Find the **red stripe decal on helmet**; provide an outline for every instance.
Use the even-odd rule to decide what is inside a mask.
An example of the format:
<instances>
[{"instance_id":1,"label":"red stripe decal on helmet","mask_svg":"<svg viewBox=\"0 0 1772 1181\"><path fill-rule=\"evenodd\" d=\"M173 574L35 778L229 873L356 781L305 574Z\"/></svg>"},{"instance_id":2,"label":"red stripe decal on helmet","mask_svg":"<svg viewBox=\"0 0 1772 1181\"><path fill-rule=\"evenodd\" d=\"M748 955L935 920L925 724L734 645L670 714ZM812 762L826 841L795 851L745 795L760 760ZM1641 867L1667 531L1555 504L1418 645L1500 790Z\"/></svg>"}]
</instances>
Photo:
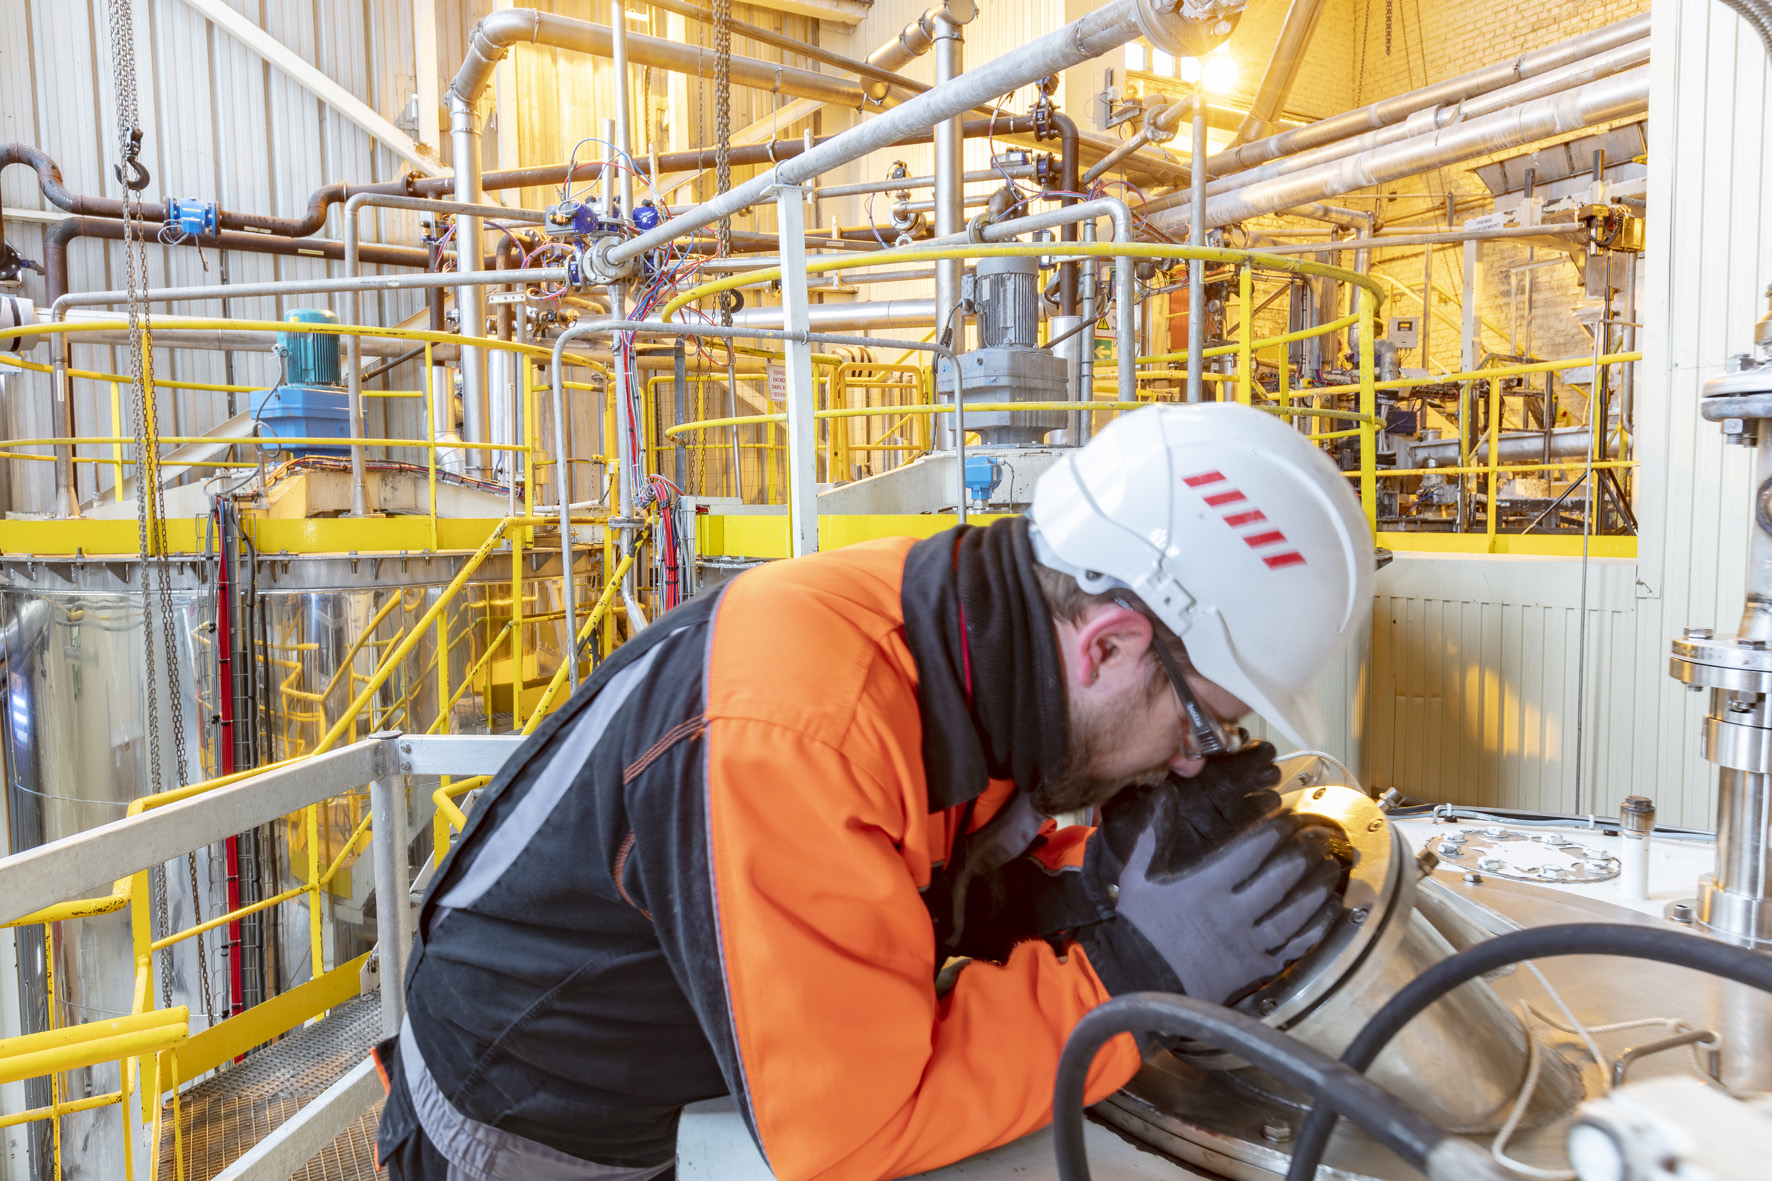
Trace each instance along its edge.
<instances>
[{"instance_id":1,"label":"red stripe decal on helmet","mask_svg":"<svg viewBox=\"0 0 1772 1181\"><path fill-rule=\"evenodd\" d=\"M1263 560L1269 568L1274 569L1291 566L1307 564L1305 558L1298 552L1288 552L1283 554L1265 557Z\"/></svg>"},{"instance_id":2,"label":"red stripe decal on helmet","mask_svg":"<svg viewBox=\"0 0 1772 1181\"><path fill-rule=\"evenodd\" d=\"M1222 482L1226 479L1221 472L1212 471L1184 477L1184 483L1191 487L1198 487L1209 484Z\"/></svg>"},{"instance_id":3,"label":"red stripe decal on helmet","mask_svg":"<svg viewBox=\"0 0 1772 1181\"><path fill-rule=\"evenodd\" d=\"M1245 541L1252 548L1275 543L1284 543L1286 539L1283 533L1277 530L1245 536Z\"/></svg>"},{"instance_id":4,"label":"red stripe decal on helmet","mask_svg":"<svg viewBox=\"0 0 1772 1181\"><path fill-rule=\"evenodd\" d=\"M1204 497L1206 504L1216 507L1246 499L1245 495L1239 491L1233 490Z\"/></svg>"},{"instance_id":5,"label":"red stripe decal on helmet","mask_svg":"<svg viewBox=\"0 0 1772 1181\"><path fill-rule=\"evenodd\" d=\"M1225 522L1234 527L1240 527L1268 520L1262 510L1257 509L1228 515L1224 518Z\"/></svg>"}]
</instances>

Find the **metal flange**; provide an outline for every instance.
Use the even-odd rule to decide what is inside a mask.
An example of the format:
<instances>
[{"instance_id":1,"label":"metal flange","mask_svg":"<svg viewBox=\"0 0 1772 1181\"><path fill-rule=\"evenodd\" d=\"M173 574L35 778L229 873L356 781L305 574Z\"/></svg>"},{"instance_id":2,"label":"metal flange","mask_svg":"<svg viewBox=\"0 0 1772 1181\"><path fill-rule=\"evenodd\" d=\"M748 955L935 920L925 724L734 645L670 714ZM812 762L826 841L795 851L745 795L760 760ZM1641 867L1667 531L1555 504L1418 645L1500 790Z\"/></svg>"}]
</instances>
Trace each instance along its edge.
<instances>
[{"instance_id":1,"label":"metal flange","mask_svg":"<svg viewBox=\"0 0 1772 1181\"><path fill-rule=\"evenodd\" d=\"M1135 12L1135 20L1146 39L1159 48L1178 57L1202 57L1223 43L1234 30L1245 6L1245 0L1139 0Z\"/></svg>"},{"instance_id":2,"label":"metal flange","mask_svg":"<svg viewBox=\"0 0 1772 1181\"><path fill-rule=\"evenodd\" d=\"M585 286L608 286L632 275L637 267L633 258L617 265L609 259L609 253L622 239L615 235L608 235L597 238L574 254L574 260L581 284Z\"/></svg>"},{"instance_id":3,"label":"metal flange","mask_svg":"<svg viewBox=\"0 0 1772 1181\"><path fill-rule=\"evenodd\" d=\"M1721 766L1757 774L1772 772L1772 731L1761 727L1742 724L1711 715L1704 719L1701 735L1701 754L1708 760Z\"/></svg>"},{"instance_id":4,"label":"metal flange","mask_svg":"<svg viewBox=\"0 0 1772 1181\"><path fill-rule=\"evenodd\" d=\"M1673 641L1669 669L1670 676L1686 685L1755 693L1772 693L1772 650L1759 641L1742 640L1736 637L1717 638L1704 634L1692 633Z\"/></svg>"}]
</instances>

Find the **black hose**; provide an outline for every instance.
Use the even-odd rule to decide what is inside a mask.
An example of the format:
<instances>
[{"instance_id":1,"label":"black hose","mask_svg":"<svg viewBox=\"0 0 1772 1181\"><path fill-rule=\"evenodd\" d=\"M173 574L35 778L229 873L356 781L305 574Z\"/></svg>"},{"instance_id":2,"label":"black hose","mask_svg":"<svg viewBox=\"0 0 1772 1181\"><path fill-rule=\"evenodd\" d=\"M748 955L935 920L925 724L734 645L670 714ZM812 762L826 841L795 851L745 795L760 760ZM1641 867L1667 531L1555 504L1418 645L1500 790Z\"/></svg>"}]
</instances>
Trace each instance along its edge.
<instances>
[{"instance_id":1,"label":"black hose","mask_svg":"<svg viewBox=\"0 0 1772 1181\"><path fill-rule=\"evenodd\" d=\"M1203 1039L1233 1052L1315 1098L1319 1110L1333 1110L1354 1119L1411 1166L1428 1173L1428 1158L1450 1134L1350 1067L1252 1017L1187 996L1144 991L1115 998L1087 1013L1071 1033L1058 1064L1054 1090L1054 1145L1060 1181L1090 1181L1084 1135L1083 1101L1088 1071L1100 1048L1117 1035L1130 1032Z\"/></svg>"},{"instance_id":2,"label":"black hose","mask_svg":"<svg viewBox=\"0 0 1772 1181\"><path fill-rule=\"evenodd\" d=\"M1675 929L1618 924L1585 923L1556 925L1512 932L1484 941L1433 965L1398 992L1362 1029L1340 1058L1347 1068L1364 1072L1407 1022L1453 989L1490 971L1524 961L1568 955L1610 955L1649 960L1689 968L1772 993L1772 957ZM1287 1181L1311 1181L1339 1113L1320 1103L1307 1115L1295 1143Z\"/></svg>"}]
</instances>

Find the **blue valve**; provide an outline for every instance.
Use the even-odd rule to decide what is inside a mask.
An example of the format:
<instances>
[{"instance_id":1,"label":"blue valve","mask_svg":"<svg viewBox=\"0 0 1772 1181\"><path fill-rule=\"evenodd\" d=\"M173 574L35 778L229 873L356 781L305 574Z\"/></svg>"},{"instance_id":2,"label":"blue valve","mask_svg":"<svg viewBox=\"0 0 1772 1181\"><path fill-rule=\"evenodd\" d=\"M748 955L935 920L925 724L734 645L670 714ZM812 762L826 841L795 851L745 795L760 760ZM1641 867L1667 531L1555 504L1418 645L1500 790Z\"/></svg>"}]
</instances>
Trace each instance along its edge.
<instances>
[{"instance_id":1,"label":"blue valve","mask_svg":"<svg viewBox=\"0 0 1772 1181\"><path fill-rule=\"evenodd\" d=\"M971 455L966 458L964 473L964 481L969 501L986 501L1001 481L1002 465L998 459L988 456Z\"/></svg>"}]
</instances>

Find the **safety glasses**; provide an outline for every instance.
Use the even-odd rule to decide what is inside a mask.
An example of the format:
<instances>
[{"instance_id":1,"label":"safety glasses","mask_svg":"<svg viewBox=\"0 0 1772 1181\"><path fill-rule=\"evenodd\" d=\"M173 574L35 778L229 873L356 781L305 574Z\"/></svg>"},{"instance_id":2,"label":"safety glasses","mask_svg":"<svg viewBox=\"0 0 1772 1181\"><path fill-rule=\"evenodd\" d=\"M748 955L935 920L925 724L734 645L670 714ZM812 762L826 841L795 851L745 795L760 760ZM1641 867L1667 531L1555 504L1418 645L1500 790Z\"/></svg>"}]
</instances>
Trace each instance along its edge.
<instances>
[{"instance_id":1,"label":"safety glasses","mask_svg":"<svg viewBox=\"0 0 1772 1181\"><path fill-rule=\"evenodd\" d=\"M1181 708L1185 725L1183 734L1185 753L1192 758L1216 758L1237 753L1249 740L1247 732L1240 727L1227 726L1204 707L1187 683L1183 671L1153 629L1152 647L1174 690ZM1123 609L1137 611L1130 602L1116 596L1113 601Z\"/></svg>"},{"instance_id":2,"label":"safety glasses","mask_svg":"<svg viewBox=\"0 0 1772 1181\"><path fill-rule=\"evenodd\" d=\"M1189 686L1181 669L1160 639L1154 637L1152 647L1164 669L1179 701L1184 719L1184 747L1188 756L1208 759L1235 754L1247 741L1247 733L1240 727L1228 727L1204 707Z\"/></svg>"}]
</instances>

